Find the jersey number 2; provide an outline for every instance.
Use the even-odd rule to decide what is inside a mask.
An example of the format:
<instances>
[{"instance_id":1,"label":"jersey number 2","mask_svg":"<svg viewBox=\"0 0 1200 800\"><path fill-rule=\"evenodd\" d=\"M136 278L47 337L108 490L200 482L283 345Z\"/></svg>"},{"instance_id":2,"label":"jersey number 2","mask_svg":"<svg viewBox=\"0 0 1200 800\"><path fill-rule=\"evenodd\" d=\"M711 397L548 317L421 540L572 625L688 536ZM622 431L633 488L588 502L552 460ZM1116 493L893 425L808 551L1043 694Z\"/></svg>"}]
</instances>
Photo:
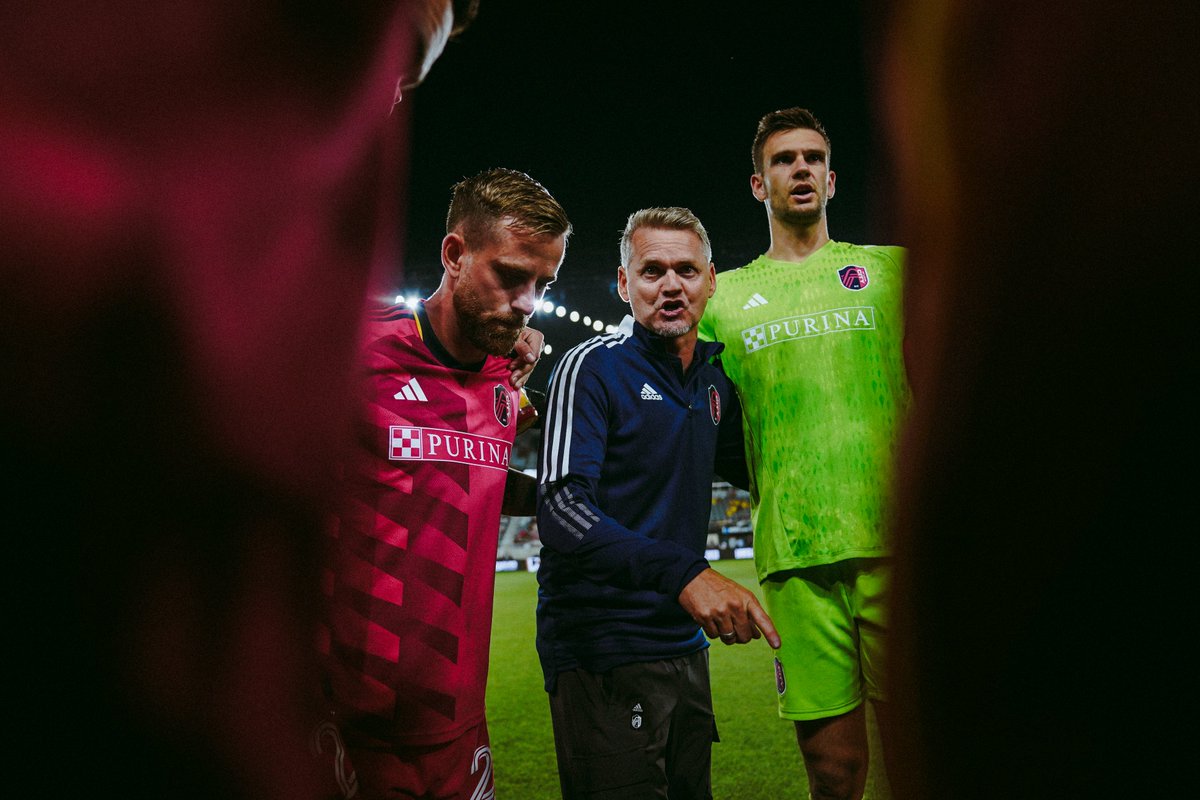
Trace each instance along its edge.
<instances>
[{"instance_id":1,"label":"jersey number 2","mask_svg":"<svg viewBox=\"0 0 1200 800\"><path fill-rule=\"evenodd\" d=\"M494 800L495 790L492 780L492 758L489 746L484 745L477 748L474 754L471 772L472 776L479 772L479 778L471 796L471 800Z\"/></svg>"}]
</instances>

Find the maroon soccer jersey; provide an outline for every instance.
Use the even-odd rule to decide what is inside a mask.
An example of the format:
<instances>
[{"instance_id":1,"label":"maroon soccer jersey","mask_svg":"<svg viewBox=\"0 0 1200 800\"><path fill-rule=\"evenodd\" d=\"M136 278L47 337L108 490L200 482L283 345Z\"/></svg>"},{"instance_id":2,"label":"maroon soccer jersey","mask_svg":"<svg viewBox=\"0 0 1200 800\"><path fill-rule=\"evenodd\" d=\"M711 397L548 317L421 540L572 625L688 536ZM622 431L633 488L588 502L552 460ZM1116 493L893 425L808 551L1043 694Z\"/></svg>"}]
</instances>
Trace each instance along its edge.
<instances>
[{"instance_id":1,"label":"maroon soccer jersey","mask_svg":"<svg viewBox=\"0 0 1200 800\"><path fill-rule=\"evenodd\" d=\"M401 743L431 743L446 740L483 721L499 520L511 448L517 425L518 392L511 387L506 359L488 357L478 372L452 363L412 311L397 306L370 313L362 336L363 367L356 446L344 468L345 498L334 526L330 567L325 577L330 613L322 644L328 656L330 687L335 706L352 730Z\"/></svg>"}]
</instances>

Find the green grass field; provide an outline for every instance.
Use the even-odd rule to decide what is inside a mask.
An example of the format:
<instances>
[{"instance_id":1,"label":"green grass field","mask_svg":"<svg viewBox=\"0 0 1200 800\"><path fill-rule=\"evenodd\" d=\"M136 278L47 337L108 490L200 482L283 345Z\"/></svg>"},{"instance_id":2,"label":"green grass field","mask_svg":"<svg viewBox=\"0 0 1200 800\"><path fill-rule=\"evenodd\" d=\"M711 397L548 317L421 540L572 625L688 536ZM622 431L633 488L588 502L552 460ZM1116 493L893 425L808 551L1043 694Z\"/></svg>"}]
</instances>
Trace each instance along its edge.
<instances>
[{"instance_id":1,"label":"green grass field","mask_svg":"<svg viewBox=\"0 0 1200 800\"><path fill-rule=\"evenodd\" d=\"M536 578L529 572L497 574L491 662L488 690L488 720L496 767L495 776L498 800L553 800L559 797L556 766L548 707L534 645ZM769 648L761 639L744 646L726 647L719 644L709 648L715 712L722 742L714 745L712 775L715 800L751 800L783 798L807 798L807 784L791 724L777 717L773 671ZM713 565L723 573L757 592L752 561L719 561ZM886 800L890 798L879 757L872 761L866 796L870 800ZM869 714L872 754L879 754L878 737Z\"/></svg>"}]
</instances>

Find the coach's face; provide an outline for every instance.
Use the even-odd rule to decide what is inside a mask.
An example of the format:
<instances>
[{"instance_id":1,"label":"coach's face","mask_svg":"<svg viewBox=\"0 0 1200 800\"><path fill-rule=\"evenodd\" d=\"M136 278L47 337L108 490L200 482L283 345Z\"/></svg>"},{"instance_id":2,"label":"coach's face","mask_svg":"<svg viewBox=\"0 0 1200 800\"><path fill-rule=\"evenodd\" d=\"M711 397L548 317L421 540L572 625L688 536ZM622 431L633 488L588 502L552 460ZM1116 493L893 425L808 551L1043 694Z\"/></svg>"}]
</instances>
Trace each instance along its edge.
<instances>
[{"instance_id":1,"label":"coach's face","mask_svg":"<svg viewBox=\"0 0 1200 800\"><path fill-rule=\"evenodd\" d=\"M494 225L491 234L470 247L459 233L448 234L443 245L444 255L454 264L456 272L452 300L459 326L472 346L485 353L502 356L511 351L527 321L541 302L546 290L554 281L565 254L565 236L531 235L511 226L513 219L507 218Z\"/></svg>"},{"instance_id":2,"label":"coach's face","mask_svg":"<svg viewBox=\"0 0 1200 800\"><path fill-rule=\"evenodd\" d=\"M644 227L636 229L630 238L630 263L618 269L618 290L622 299L630 303L634 318L644 327L658 335L671 338L694 334L695 328L715 290L715 267L706 256L703 244L697 234L689 230L681 230Z\"/></svg>"}]
</instances>

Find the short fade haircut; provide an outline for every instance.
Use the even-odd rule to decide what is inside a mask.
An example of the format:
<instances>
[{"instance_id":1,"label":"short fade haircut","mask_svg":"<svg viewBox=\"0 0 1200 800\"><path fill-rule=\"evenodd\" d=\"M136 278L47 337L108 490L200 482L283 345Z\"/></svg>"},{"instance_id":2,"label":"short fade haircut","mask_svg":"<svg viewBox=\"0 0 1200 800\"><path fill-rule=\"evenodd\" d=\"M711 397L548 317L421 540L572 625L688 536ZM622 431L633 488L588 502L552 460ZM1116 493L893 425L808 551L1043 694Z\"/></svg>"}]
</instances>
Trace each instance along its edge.
<instances>
[{"instance_id":1,"label":"short fade haircut","mask_svg":"<svg viewBox=\"0 0 1200 800\"><path fill-rule=\"evenodd\" d=\"M712 262L712 249L708 235L703 225L690 209L680 207L653 207L636 211L629 216L620 240L621 266L628 266L631 258L632 244L632 236L639 228L650 228L689 231L697 235L702 244L706 261Z\"/></svg>"},{"instance_id":2,"label":"short fade haircut","mask_svg":"<svg viewBox=\"0 0 1200 800\"><path fill-rule=\"evenodd\" d=\"M799 107L773 111L765 115L759 120L752 148L752 161L755 174L762 174L764 149L766 140L772 135L779 132L797 129L810 129L819 133L825 141L827 155L831 155L831 141L821 122L807 109Z\"/></svg>"},{"instance_id":3,"label":"short fade haircut","mask_svg":"<svg viewBox=\"0 0 1200 800\"><path fill-rule=\"evenodd\" d=\"M542 185L523 172L501 168L492 168L454 184L446 224L447 234L459 230L469 247L478 247L488 240L501 220L510 217L509 227L527 235L536 236L563 236L568 239L573 229L563 208Z\"/></svg>"}]
</instances>

